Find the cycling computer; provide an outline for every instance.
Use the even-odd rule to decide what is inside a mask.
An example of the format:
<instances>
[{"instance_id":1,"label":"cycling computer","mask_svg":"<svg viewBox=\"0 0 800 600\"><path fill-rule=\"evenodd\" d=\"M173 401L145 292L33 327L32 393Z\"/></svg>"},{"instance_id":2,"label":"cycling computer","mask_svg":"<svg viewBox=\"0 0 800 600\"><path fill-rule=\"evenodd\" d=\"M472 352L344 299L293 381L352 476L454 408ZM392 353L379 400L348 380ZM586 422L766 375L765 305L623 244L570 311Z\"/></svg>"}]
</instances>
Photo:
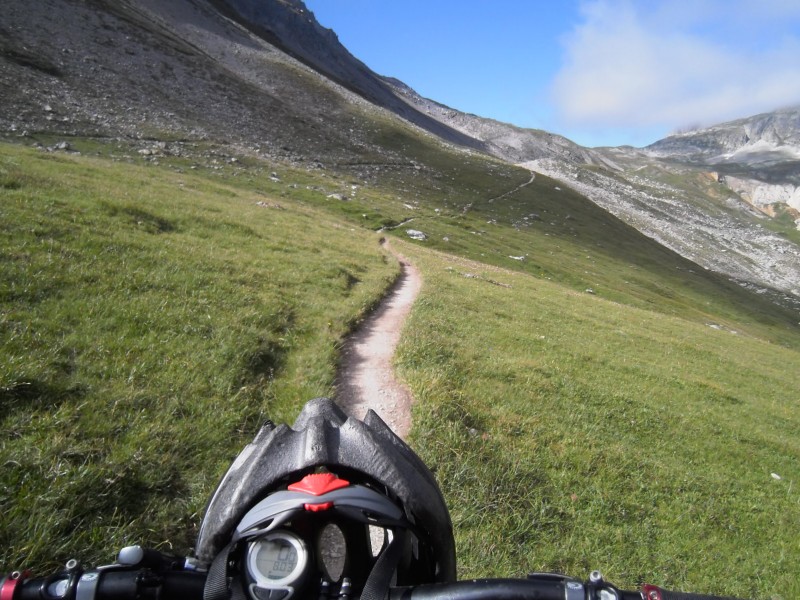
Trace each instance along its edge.
<instances>
[{"instance_id":1,"label":"cycling computer","mask_svg":"<svg viewBox=\"0 0 800 600\"><path fill-rule=\"evenodd\" d=\"M303 540L293 533L285 530L276 530L254 540L250 543L247 556L247 571L251 581L250 589L252 596L264 600L287 600L303 583L310 563L309 552Z\"/></svg>"}]
</instances>

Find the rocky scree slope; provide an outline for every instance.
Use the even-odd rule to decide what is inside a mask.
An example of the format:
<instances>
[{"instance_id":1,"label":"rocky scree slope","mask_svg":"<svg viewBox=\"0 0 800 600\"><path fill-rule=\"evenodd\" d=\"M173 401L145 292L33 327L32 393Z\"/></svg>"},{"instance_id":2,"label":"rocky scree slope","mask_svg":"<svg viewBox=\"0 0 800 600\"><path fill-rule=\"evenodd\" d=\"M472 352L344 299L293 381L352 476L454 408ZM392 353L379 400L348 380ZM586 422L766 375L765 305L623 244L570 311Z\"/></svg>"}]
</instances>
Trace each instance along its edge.
<instances>
[{"instance_id":1,"label":"rocky scree slope","mask_svg":"<svg viewBox=\"0 0 800 600\"><path fill-rule=\"evenodd\" d=\"M561 180L644 233L703 267L725 274L745 286L766 294L774 294L782 301L800 307L800 250L797 241L774 227L771 218L778 217L800 225L800 112L794 109L760 115L693 132L671 136L643 149L627 147L592 149L605 158L600 169L551 157L535 158L522 163L529 168Z\"/></svg>"},{"instance_id":2,"label":"rocky scree slope","mask_svg":"<svg viewBox=\"0 0 800 600\"><path fill-rule=\"evenodd\" d=\"M645 148L649 155L707 167L718 172L720 181L764 213L774 217L777 213L788 212L800 226L800 106L738 120L699 130L673 135Z\"/></svg>"},{"instance_id":3,"label":"rocky scree slope","mask_svg":"<svg viewBox=\"0 0 800 600\"><path fill-rule=\"evenodd\" d=\"M712 174L697 168L672 165L662 161L654 161L633 149L606 149L608 153L625 168L619 172L588 168L551 159L542 159L524 163L530 168L562 181L645 234L704 268L721 273L744 286L800 309L800 247L789 239L770 230L764 223L770 218L756 210L735 193L716 180Z\"/></svg>"},{"instance_id":4,"label":"rocky scree slope","mask_svg":"<svg viewBox=\"0 0 800 600\"><path fill-rule=\"evenodd\" d=\"M576 164L607 164L606 158L590 149L582 147L561 136L540 130L526 129L509 124L467 113L462 112L421 96L416 91L397 79L387 77L382 79L393 88L396 94L411 105L440 122L484 143L487 152L506 161L515 163L542 158L553 158Z\"/></svg>"},{"instance_id":5,"label":"rocky scree slope","mask_svg":"<svg viewBox=\"0 0 800 600\"><path fill-rule=\"evenodd\" d=\"M3 4L3 18L0 24L0 85L4 95L0 108L0 132L17 139L31 133L150 140L170 140L172 152L180 152L180 142L206 140L235 146L237 150L292 162L342 162L362 160L365 155L380 156L389 162L405 160L375 141L376 119L393 119L391 113L325 76L270 42L256 26L244 26L241 19L233 19L210 0L91 0L39 0L33 4L24 0L9 0ZM252 5L273 7L287 22L301 4L274 1Z\"/></svg>"}]
</instances>

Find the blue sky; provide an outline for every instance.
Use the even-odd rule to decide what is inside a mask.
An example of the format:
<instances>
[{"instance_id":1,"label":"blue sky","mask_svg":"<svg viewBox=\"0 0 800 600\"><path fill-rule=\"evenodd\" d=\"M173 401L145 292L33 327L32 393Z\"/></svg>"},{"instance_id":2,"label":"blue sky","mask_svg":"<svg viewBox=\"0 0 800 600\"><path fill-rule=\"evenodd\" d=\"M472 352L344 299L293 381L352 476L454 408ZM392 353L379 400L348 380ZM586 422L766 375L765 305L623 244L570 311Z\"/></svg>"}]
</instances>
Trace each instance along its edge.
<instances>
[{"instance_id":1,"label":"blue sky","mask_svg":"<svg viewBox=\"0 0 800 600\"><path fill-rule=\"evenodd\" d=\"M715 123L800 104L800 0L304 0L319 22L337 33L341 42L373 71L402 80L424 96L461 110L519 125L560 133L583 145L646 145L676 130Z\"/></svg>"}]
</instances>

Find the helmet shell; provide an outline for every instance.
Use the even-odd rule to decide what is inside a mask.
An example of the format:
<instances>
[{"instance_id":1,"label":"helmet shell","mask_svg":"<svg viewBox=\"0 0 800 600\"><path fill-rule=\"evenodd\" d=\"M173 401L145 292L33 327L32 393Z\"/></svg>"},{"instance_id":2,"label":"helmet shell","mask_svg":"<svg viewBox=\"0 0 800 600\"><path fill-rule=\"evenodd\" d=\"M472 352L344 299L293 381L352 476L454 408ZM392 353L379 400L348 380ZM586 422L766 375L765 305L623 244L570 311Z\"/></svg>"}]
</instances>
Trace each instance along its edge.
<instances>
[{"instance_id":1,"label":"helmet shell","mask_svg":"<svg viewBox=\"0 0 800 600\"><path fill-rule=\"evenodd\" d=\"M291 428L286 425L265 424L234 461L220 482L209 503L199 531L195 554L201 562L210 563L231 540L236 527L247 511L268 494L276 491L317 467L325 467L334 473L338 469L357 473L386 487L402 507L407 519L413 523L421 543L426 544L435 561L433 581L454 581L456 576L456 561L451 519L441 492L432 473L403 440L396 436L378 415L370 409L362 422L348 416L329 398L317 398L307 403Z\"/></svg>"}]
</instances>

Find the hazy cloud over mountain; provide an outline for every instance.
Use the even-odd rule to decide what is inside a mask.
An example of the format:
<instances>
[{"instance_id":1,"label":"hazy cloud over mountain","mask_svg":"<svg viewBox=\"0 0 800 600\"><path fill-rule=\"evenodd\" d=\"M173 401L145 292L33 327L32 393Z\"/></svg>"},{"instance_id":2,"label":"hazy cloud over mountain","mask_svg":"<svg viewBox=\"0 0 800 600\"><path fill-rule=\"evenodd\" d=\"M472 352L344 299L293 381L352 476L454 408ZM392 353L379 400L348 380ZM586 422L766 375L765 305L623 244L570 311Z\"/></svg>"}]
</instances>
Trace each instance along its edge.
<instances>
[{"instance_id":1,"label":"hazy cloud over mountain","mask_svg":"<svg viewBox=\"0 0 800 600\"><path fill-rule=\"evenodd\" d=\"M692 2L609 0L590 0L581 5L582 22L563 38L565 59L552 87L553 100L563 122L575 126L651 128L672 130L692 125L707 124L800 103L800 4L795 0L696 0Z\"/></svg>"}]
</instances>

